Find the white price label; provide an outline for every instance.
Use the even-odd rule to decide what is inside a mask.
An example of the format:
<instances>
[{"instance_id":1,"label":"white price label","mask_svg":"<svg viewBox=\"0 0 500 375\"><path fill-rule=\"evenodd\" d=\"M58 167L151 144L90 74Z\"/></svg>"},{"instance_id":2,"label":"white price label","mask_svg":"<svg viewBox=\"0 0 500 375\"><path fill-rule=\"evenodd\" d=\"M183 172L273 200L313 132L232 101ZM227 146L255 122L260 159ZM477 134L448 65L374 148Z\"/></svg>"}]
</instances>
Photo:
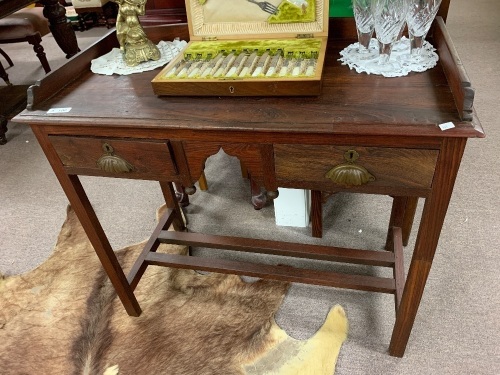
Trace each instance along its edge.
<instances>
[{"instance_id":1,"label":"white price label","mask_svg":"<svg viewBox=\"0 0 500 375\"><path fill-rule=\"evenodd\" d=\"M71 107L68 107L64 108L52 108L46 112L49 114L54 113L65 113L70 112L72 108Z\"/></svg>"},{"instance_id":2,"label":"white price label","mask_svg":"<svg viewBox=\"0 0 500 375\"><path fill-rule=\"evenodd\" d=\"M442 131L454 128L456 126L451 122L447 122L445 123L439 125L439 126Z\"/></svg>"}]
</instances>

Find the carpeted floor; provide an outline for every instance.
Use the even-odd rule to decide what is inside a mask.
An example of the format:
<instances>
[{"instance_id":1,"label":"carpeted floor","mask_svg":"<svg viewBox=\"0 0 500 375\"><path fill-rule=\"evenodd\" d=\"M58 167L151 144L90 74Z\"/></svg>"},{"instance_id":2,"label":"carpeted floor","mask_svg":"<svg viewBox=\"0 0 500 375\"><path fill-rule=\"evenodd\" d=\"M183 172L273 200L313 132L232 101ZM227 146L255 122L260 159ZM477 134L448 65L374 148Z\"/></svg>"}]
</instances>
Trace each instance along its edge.
<instances>
[{"instance_id":1,"label":"carpeted floor","mask_svg":"<svg viewBox=\"0 0 500 375\"><path fill-rule=\"evenodd\" d=\"M496 158L500 138L498 104L500 81L497 57L500 52L500 2L496 0L452 0L447 26L476 91L475 107L487 135L486 139L469 141L462 163L435 260L404 359L395 359L386 354L394 319L392 296L296 284L290 288L276 318L278 324L293 338L308 338L321 326L329 309L337 303L345 308L350 324L349 336L341 349L336 374L500 374L500 295L498 288L500 278L497 266L500 262L500 230L497 216L500 206L498 195L500 160ZM10 123L8 134L9 143L0 147L0 221L0 272L10 274L25 272L39 265L49 256L66 213L66 199L30 130L23 125ZM272 205L256 212L250 207L248 182L241 179L237 161L218 153L207 162L208 192L197 192L186 211L193 231L241 234L264 238L282 238L292 241L316 242L310 236L308 228L275 227ZM146 238L154 226L156 209L163 200L157 183L142 181L122 181L85 177L83 183L113 246L117 249ZM391 199L386 197L340 194L331 198L324 209L325 240L341 246L368 248L383 247ZM25 84L41 77L44 73L27 43L24 47L4 46L17 65L7 70L13 84ZM50 36L43 41L53 68L64 62L64 56L53 44ZM78 34L80 46L91 42L102 29L95 29ZM405 254L408 265L415 234ZM227 257L240 256L228 252L220 253Z\"/></svg>"}]
</instances>

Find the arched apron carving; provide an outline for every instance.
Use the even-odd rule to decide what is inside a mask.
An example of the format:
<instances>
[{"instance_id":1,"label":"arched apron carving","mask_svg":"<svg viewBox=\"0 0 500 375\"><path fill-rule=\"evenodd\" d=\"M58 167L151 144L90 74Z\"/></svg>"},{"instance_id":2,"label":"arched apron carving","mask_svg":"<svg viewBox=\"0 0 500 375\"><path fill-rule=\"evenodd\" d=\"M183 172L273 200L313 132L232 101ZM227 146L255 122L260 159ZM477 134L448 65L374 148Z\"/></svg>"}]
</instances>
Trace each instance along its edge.
<instances>
[{"instance_id":1,"label":"arched apron carving","mask_svg":"<svg viewBox=\"0 0 500 375\"><path fill-rule=\"evenodd\" d=\"M201 175L207 158L218 153L221 148L227 154L238 158L244 165L255 181L261 184L264 184L263 177L264 173L263 168L264 161L262 155L259 145L255 145L232 143L224 144L220 143L192 142L186 142L183 146L188 163L191 177L193 183L197 181Z\"/></svg>"}]
</instances>

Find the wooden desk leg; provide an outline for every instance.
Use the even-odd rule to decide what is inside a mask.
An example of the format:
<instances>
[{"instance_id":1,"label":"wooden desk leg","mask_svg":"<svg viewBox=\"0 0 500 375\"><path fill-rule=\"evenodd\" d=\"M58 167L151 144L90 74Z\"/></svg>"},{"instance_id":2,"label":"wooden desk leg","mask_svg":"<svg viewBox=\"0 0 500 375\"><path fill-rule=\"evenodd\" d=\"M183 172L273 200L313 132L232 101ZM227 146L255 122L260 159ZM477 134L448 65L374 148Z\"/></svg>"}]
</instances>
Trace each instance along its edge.
<instances>
[{"instance_id":1,"label":"wooden desk leg","mask_svg":"<svg viewBox=\"0 0 500 375\"><path fill-rule=\"evenodd\" d=\"M391 216L386 244L386 249L388 250L392 249L392 243L389 241L392 241L391 227L396 226L402 228L402 237L403 245L406 246L408 245L410 235L418 203L418 197L394 197L394 201L391 213ZM397 222L393 221L397 218Z\"/></svg>"},{"instance_id":2,"label":"wooden desk leg","mask_svg":"<svg viewBox=\"0 0 500 375\"><path fill-rule=\"evenodd\" d=\"M0 78L2 78L5 82L7 86L12 86L12 84L9 80L8 75L5 70L1 62L0 63ZM0 50L3 56L4 53L3 50L0 49Z\"/></svg>"},{"instance_id":3,"label":"wooden desk leg","mask_svg":"<svg viewBox=\"0 0 500 375\"><path fill-rule=\"evenodd\" d=\"M426 198L414 251L400 305L396 315L396 319L389 348L389 354L398 357L403 357L406 347L430 270L449 203L467 139L449 139L443 140L436 168L432 193Z\"/></svg>"},{"instance_id":4,"label":"wooden desk leg","mask_svg":"<svg viewBox=\"0 0 500 375\"><path fill-rule=\"evenodd\" d=\"M408 199L408 197L397 196L393 198L393 203L392 207L391 214L387 236L385 250L392 251L394 247L393 238L393 227L402 227L404 221Z\"/></svg>"},{"instance_id":5,"label":"wooden desk leg","mask_svg":"<svg viewBox=\"0 0 500 375\"><path fill-rule=\"evenodd\" d=\"M141 309L124 273L92 207L77 175L67 175L61 162L56 152L45 134L37 127L32 125L32 128L67 197L90 241L118 295L128 314L132 316L139 316L141 313Z\"/></svg>"},{"instance_id":6,"label":"wooden desk leg","mask_svg":"<svg viewBox=\"0 0 500 375\"><path fill-rule=\"evenodd\" d=\"M311 190L311 209L310 207L311 218L312 236L318 238L322 238L322 231L323 227L322 216L322 192L318 190Z\"/></svg>"},{"instance_id":7,"label":"wooden desk leg","mask_svg":"<svg viewBox=\"0 0 500 375\"><path fill-rule=\"evenodd\" d=\"M166 202L167 207L173 210L176 214L176 218L173 223L174 229L177 231L184 231L186 228L183 216L181 212L182 208L180 206L172 183L163 181L160 181L160 186Z\"/></svg>"},{"instance_id":8,"label":"wooden desk leg","mask_svg":"<svg viewBox=\"0 0 500 375\"><path fill-rule=\"evenodd\" d=\"M403 245L407 247L415 215L418 204L418 197L408 197L405 209L403 221L402 225Z\"/></svg>"},{"instance_id":9,"label":"wooden desk leg","mask_svg":"<svg viewBox=\"0 0 500 375\"><path fill-rule=\"evenodd\" d=\"M250 181L251 193L251 203L255 210L259 210L263 208L267 202L267 197L266 192L262 192L261 189L260 185L255 182L256 181L251 178L251 174L249 177Z\"/></svg>"}]
</instances>

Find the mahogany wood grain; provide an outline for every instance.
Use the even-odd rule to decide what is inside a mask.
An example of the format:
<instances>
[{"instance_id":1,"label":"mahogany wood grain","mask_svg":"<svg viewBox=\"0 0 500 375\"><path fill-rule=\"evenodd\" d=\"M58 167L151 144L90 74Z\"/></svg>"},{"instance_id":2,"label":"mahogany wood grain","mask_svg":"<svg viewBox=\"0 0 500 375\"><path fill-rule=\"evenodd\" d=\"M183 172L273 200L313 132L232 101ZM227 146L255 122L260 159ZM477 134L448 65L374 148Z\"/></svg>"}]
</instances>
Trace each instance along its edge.
<instances>
[{"instance_id":1,"label":"mahogany wood grain","mask_svg":"<svg viewBox=\"0 0 500 375\"><path fill-rule=\"evenodd\" d=\"M292 282L296 282L366 291L372 291L392 294L395 290L395 284L393 279L371 276L347 274L325 271L310 270L281 265L273 265L259 264L221 259L212 259L160 253L149 253L145 261L150 265L171 266L178 268L194 269L213 272L247 275L248 276Z\"/></svg>"},{"instance_id":2,"label":"mahogany wood grain","mask_svg":"<svg viewBox=\"0 0 500 375\"><path fill-rule=\"evenodd\" d=\"M262 184L264 172L262 156L259 144L239 143L211 142L195 142L188 141L183 143L183 146L191 175L196 182L199 178L204 168L205 162L208 157L217 154L221 148L227 154L238 158L247 168L248 172L255 181Z\"/></svg>"},{"instance_id":3,"label":"mahogany wood grain","mask_svg":"<svg viewBox=\"0 0 500 375\"><path fill-rule=\"evenodd\" d=\"M343 154L352 149L360 155L354 164L365 167L376 179L366 184L372 186L399 186L415 188L427 188L431 187L438 152L434 150L429 150L393 148L377 148L349 146L332 146L291 145L275 145L276 176L280 185L289 180L296 181L305 181L325 183L330 182L325 175L334 167L347 162Z\"/></svg>"},{"instance_id":4,"label":"mahogany wood grain","mask_svg":"<svg viewBox=\"0 0 500 375\"><path fill-rule=\"evenodd\" d=\"M305 258L357 264L390 267L394 266L394 253L386 251L360 250L328 246L312 245L256 239L201 234L199 233L186 233L180 232L162 231L159 235L159 241L162 242L182 245L189 244L200 247L214 248L239 251Z\"/></svg>"},{"instance_id":5,"label":"mahogany wood grain","mask_svg":"<svg viewBox=\"0 0 500 375\"><path fill-rule=\"evenodd\" d=\"M388 352L393 356L402 357L404 353L417 312L435 253L440 234L465 146L467 139L456 138L458 139L443 139L443 145L437 163L433 191L425 202L415 247L400 305L397 312L395 324Z\"/></svg>"},{"instance_id":6,"label":"mahogany wood grain","mask_svg":"<svg viewBox=\"0 0 500 375\"><path fill-rule=\"evenodd\" d=\"M355 144L360 146L377 147L388 147L388 145L418 149L432 149L439 150L440 144L440 137L421 137L417 134L407 137L402 134L389 136L377 135L368 135L360 139L357 134L332 134L332 132L325 133L320 129L318 133L306 132L294 132L291 127L289 132L279 131L270 131L268 126L266 130L258 129L254 130L264 133L256 138L252 137L248 130L230 130L222 128L212 129L199 129L194 122L191 129L175 128L155 126L151 127L147 126L148 138L161 140L165 138L165 134L167 130L172 146L174 143L173 139L187 139L194 141L221 142L221 137L226 143L239 142L250 142L257 140L265 140L269 144L282 143L287 144L298 143L318 145L342 145L351 146ZM138 137L140 133L136 127L129 126L126 124L118 125L116 120L112 123L105 118L101 119L100 127L96 128L89 123L86 118L81 118L80 127L74 127L75 118L60 118L55 122L45 122L44 126L51 135L65 135L70 134L82 136L89 135L89 131L100 137L116 137L117 132L127 138ZM18 120L27 123L44 124L39 110L33 117L33 111L21 113ZM470 137L484 137L483 131L479 130L469 134ZM447 137L446 132L440 131L442 137ZM479 124L477 118L474 124ZM465 133L469 132L465 129Z\"/></svg>"},{"instance_id":7,"label":"mahogany wood grain","mask_svg":"<svg viewBox=\"0 0 500 375\"><path fill-rule=\"evenodd\" d=\"M223 101L214 96L199 101L199 110L192 111L192 97L159 98L154 95L148 82L155 76L154 71L134 76L108 77L96 75L85 71L78 71L79 79L57 93L53 99L44 103L37 110L32 112L32 122L36 122L36 114L44 114L54 104L75 108L65 119L78 118L79 125L85 125L85 118L89 118L87 125L92 125L89 115L97 108L101 111L103 118L101 125L118 126L111 118L117 117L121 119L120 126L136 128L138 124L144 127L201 130L199 118L203 118L203 129L247 132L254 130L302 133L348 135L353 135L353 126L368 136L382 136L415 134L422 137L445 136L482 136L478 123L461 121L454 104L454 99L440 65L426 72L390 80L372 75L367 76L353 72L337 61L338 51L347 41L330 41L324 76L322 96L313 98L265 98L266 104L263 108L263 98L233 98ZM77 87L88 92L88 105L84 107L75 103L69 94ZM129 112L128 106L116 107L102 104L114 102L118 92L124 103L132 103L143 110L142 114ZM457 127L444 133L436 125L448 121L453 121ZM167 29L178 30L180 25L173 25ZM115 90L101 90L112 84ZM358 94L361 89L364 93L362 99ZM256 138L257 143L265 140ZM49 89L51 96L55 92ZM394 89L399 93L395 97Z\"/></svg>"},{"instance_id":8,"label":"mahogany wood grain","mask_svg":"<svg viewBox=\"0 0 500 375\"><path fill-rule=\"evenodd\" d=\"M66 85L79 78L81 72L90 70L90 61L107 53L113 48L118 45L114 31L110 31L98 42L95 43L72 59L70 59L70 63L62 65L57 71L48 73L43 79L38 81L28 89L27 109L34 109L36 105L45 101L59 91Z\"/></svg>"},{"instance_id":9,"label":"mahogany wood grain","mask_svg":"<svg viewBox=\"0 0 500 375\"><path fill-rule=\"evenodd\" d=\"M97 162L102 156L107 154L103 149L104 144L110 145L113 149L113 155L121 158L132 164L133 170L125 173L127 178L158 180L173 179L179 175L168 140L163 142L142 140L128 140L113 138L98 138L55 136L49 136L50 141L57 152L68 174L91 175L114 177L126 177L121 173L104 171L98 168Z\"/></svg>"},{"instance_id":10,"label":"mahogany wood grain","mask_svg":"<svg viewBox=\"0 0 500 375\"><path fill-rule=\"evenodd\" d=\"M474 87L472 89L471 83L450 37L444 24L444 20L438 17L435 22L436 26L433 33L439 55L443 66L443 70L446 76L451 89L453 93L456 105L460 116L462 120L468 121L472 121L472 110L475 93Z\"/></svg>"}]
</instances>

